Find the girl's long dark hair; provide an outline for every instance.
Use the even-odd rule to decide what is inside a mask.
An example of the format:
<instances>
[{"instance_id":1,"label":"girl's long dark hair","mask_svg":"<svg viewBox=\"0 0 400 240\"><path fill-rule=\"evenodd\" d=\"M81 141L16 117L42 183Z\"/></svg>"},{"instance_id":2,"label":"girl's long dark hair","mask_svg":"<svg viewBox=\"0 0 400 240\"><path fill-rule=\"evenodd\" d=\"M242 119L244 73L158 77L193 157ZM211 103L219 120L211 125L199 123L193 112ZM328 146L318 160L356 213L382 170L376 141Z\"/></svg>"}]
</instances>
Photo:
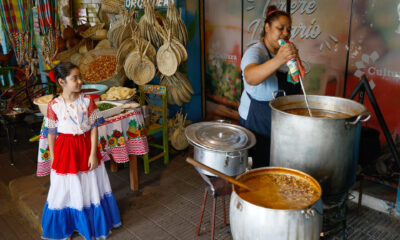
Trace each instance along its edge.
<instances>
[{"instance_id":1,"label":"girl's long dark hair","mask_svg":"<svg viewBox=\"0 0 400 240\"><path fill-rule=\"evenodd\" d=\"M262 34L261 36L264 38L265 36L265 26L268 22L269 25L272 25L270 24L281 16L285 16L291 20L291 18L290 14L284 11L279 10L275 5L269 5L266 12L266 16L263 27Z\"/></svg>"}]
</instances>

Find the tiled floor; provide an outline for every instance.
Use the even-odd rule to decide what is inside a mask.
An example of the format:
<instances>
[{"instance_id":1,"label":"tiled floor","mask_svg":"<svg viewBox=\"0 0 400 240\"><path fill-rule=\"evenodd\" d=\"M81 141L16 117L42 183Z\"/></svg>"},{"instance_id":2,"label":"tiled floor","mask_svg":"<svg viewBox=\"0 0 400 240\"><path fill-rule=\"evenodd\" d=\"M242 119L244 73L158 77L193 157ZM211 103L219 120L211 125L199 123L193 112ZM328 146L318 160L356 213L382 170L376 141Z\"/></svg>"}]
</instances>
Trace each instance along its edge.
<instances>
[{"instance_id":1,"label":"tiled floor","mask_svg":"<svg viewBox=\"0 0 400 240\"><path fill-rule=\"evenodd\" d=\"M151 172L147 175L143 174L142 164L139 164L140 193L135 193L129 190L129 174L127 168L122 168L116 173L109 173L110 181L120 209L123 225L112 232L109 239L124 240L137 240L178 239L182 240L195 239L210 239L211 216L212 206L211 196L208 199L200 236L195 236L205 185L202 179L193 167L185 162L186 156L191 156L192 152L190 151L172 154L171 164L164 166L160 160L151 164ZM7 161L8 157L7 149L0 150L0 179L2 184L0 188L0 239L40 239L40 233L33 227L38 225L48 186L48 178L38 178L34 176L36 152L35 145L24 142L20 142L16 151L16 165L12 168ZM400 220L363 207L359 215L354 204L349 204L350 209L348 219L348 239L361 240L381 240L400 239ZM231 239L230 228L223 224L221 200L217 200L217 210L215 239ZM16 199L11 199L6 187L12 181L11 192L18 192L16 198L28 206L24 209L18 208ZM229 196L225 200L227 209L229 207ZM74 239L84 239L79 236L75 236ZM24 193L29 196L20 197ZM5 140L0 137L0 142ZM227 212L229 221L229 209ZM342 239L339 235L336 239Z\"/></svg>"}]
</instances>

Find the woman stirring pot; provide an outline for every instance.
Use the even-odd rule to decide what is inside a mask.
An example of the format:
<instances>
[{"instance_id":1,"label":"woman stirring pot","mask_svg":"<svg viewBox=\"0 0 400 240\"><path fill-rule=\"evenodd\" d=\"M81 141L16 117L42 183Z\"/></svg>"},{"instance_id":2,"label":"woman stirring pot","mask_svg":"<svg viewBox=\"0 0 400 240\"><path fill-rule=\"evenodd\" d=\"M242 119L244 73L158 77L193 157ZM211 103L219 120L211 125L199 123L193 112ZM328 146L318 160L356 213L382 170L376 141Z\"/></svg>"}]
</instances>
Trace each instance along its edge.
<instances>
[{"instance_id":1,"label":"woman stirring pot","mask_svg":"<svg viewBox=\"0 0 400 240\"><path fill-rule=\"evenodd\" d=\"M249 151L249 155L253 157L253 168L269 166L271 122L271 109L268 102L273 98L272 93L280 88L285 91L287 95L292 94L299 94L301 90L300 84L293 84L287 81L288 68L285 64L291 59L298 58L298 51L294 45L290 43L280 46L278 41L282 39L287 42L290 38L291 25L292 23L290 15L286 12L278 10L276 6L272 5L268 8L263 30L262 39L248 48L242 58L241 66L244 82L244 90L242 94L239 109L239 121L241 125L250 130L256 135L257 142L254 148Z\"/></svg>"}]
</instances>

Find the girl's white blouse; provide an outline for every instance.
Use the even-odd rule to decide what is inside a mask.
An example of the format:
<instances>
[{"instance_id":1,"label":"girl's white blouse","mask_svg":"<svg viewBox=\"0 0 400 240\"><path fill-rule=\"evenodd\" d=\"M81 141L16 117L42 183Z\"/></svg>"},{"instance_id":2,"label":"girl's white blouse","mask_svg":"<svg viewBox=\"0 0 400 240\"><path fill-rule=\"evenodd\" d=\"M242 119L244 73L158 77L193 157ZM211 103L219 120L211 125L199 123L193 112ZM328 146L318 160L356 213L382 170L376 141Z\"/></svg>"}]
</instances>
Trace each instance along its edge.
<instances>
[{"instance_id":1,"label":"girl's white blouse","mask_svg":"<svg viewBox=\"0 0 400 240\"><path fill-rule=\"evenodd\" d=\"M53 133L74 134L82 134L90 130L95 126L97 126L105 121L101 116L97 107L93 100L88 96L81 94L74 102L70 103L66 103L62 97L60 96L56 98L49 102L47 112L47 121L45 121L45 127L48 128L48 131Z\"/></svg>"}]
</instances>

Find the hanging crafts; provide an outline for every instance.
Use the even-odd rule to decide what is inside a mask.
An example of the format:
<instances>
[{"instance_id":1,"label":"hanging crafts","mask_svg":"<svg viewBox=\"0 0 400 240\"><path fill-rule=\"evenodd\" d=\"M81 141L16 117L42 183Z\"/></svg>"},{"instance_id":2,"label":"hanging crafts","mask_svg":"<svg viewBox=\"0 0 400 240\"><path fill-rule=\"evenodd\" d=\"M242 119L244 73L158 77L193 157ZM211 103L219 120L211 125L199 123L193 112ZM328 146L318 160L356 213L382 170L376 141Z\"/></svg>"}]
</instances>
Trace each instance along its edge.
<instances>
[{"instance_id":1,"label":"hanging crafts","mask_svg":"<svg viewBox=\"0 0 400 240\"><path fill-rule=\"evenodd\" d=\"M57 54L58 47L57 46L57 35L55 31L51 28L50 28L47 34L43 37L40 46L41 44L42 49L42 53L45 63L49 65L50 66L52 66L52 63L55 58Z\"/></svg>"}]
</instances>

